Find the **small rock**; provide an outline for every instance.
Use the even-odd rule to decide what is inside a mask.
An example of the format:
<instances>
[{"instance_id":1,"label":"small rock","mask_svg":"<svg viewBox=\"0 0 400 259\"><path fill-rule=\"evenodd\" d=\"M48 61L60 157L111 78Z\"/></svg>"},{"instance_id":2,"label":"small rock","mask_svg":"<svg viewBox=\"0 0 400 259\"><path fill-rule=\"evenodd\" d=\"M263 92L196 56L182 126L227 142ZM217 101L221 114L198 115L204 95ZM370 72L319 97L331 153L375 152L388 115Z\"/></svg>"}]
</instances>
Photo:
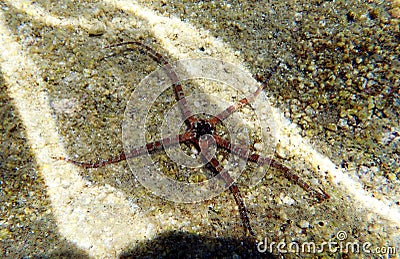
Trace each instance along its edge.
<instances>
[{"instance_id":1,"label":"small rock","mask_svg":"<svg viewBox=\"0 0 400 259\"><path fill-rule=\"evenodd\" d=\"M260 143L256 143L255 142L254 147L257 151L261 151L263 149L263 145Z\"/></svg>"},{"instance_id":2,"label":"small rock","mask_svg":"<svg viewBox=\"0 0 400 259\"><path fill-rule=\"evenodd\" d=\"M387 176L388 179L392 181L396 180L396 175L393 173L389 173Z\"/></svg>"},{"instance_id":3,"label":"small rock","mask_svg":"<svg viewBox=\"0 0 400 259\"><path fill-rule=\"evenodd\" d=\"M103 23L99 22L95 22L95 23L88 27L88 32L89 36L99 36L105 33L105 25Z\"/></svg>"},{"instance_id":4,"label":"small rock","mask_svg":"<svg viewBox=\"0 0 400 259\"><path fill-rule=\"evenodd\" d=\"M282 202L289 205L293 205L295 202L295 200L288 196L286 196L282 198Z\"/></svg>"},{"instance_id":5,"label":"small rock","mask_svg":"<svg viewBox=\"0 0 400 259\"><path fill-rule=\"evenodd\" d=\"M310 224L309 222L305 220L301 220L301 221L297 223L298 227L303 228L309 228Z\"/></svg>"},{"instance_id":6,"label":"small rock","mask_svg":"<svg viewBox=\"0 0 400 259\"><path fill-rule=\"evenodd\" d=\"M337 131L337 125L334 123L330 123L326 125L326 128L329 130L333 131Z\"/></svg>"}]
</instances>

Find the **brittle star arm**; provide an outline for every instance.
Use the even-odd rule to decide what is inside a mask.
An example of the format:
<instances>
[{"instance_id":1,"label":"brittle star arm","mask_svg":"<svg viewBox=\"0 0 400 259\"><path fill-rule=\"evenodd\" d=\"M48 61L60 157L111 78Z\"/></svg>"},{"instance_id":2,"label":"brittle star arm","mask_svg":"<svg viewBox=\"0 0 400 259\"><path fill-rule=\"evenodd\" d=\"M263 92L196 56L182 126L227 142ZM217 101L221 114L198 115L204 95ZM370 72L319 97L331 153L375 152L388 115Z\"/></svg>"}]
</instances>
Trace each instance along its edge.
<instances>
[{"instance_id":1,"label":"brittle star arm","mask_svg":"<svg viewBox=\"0 0 400 259\"><path fill-rule=\"evenodd\" d=\"M207 140L201 140L196 143L199 147L201 151L202 158L209 164L216 175L219 174L223 179L226 185L229 186L229 189L233 195L236 203L238 205L240 217L243 223L244 229L248 231L252 236L256 236L252 229L245 204L241 194L237 185L235 184L233 179L227 171L224 171L218 160L214 157L208 152L209 144Z\"/></svg>"},{"instance_id":2,"label":"brittle star arm","mask_svg":"<svg viewBox=\"0 0 400 259\"><path fill-rule=\"evenodd\" d=\"M244 98L238 101L237 103L230 106L214 117L210 119L210 121L211 125L215 126L219 121L223 121L231 115L231 114L240 109L247 104L251 104L258 96L264 88L268 83L273 74L275 74L276 71L279 65L279 62L271 71L266 79L264 79L260 86L259 86L255 92Z\"/></svg>"},{"instance_id":3,"label":"brittle star arm","mask_svg":"<svg viewBox=\"0 0 400 259\"><path fill-rule=\"evenodd\" d=\"M132 45L137 46L145 50L149 54L158 62L162 64L168 76L172 81L174 90L178 103L180 109L183 117L188 127L189 127L197 120L193 116L187 105L187 104L184 92L180 83L180 80L178 76L175 72L174 69L167 59L157 52L150 47L140 42L131 41L129 42L124 42L116 44L111 45L106 47L107 48L115 47L125 45Z\"/></svg>"},{"instance_id":4,"label":"brittle star arm","mask_svg":"<svg viewBox=\"0 0 400 259\"><path fill-rule=\"evenodd\" d=\"M122 161L131 158L136 157L157 151L167 147L188 141L194 138L193 134L190 132L186 132L177 136L164 138L164 139L148 143L142 146L131 149L128 153L123 153L117 156L109 158L110 159L94 162L83 162L63 157L53 157L53 159L62 160L84 168L97 168Z\"/></svg>"},{"instance_id":5,"label":"brittle star arm","mask_svg":"<svg viewBox=\"0 0 400 259\"><path fill-rule=\"evenodd\" d=\"M242 158L251 161L260 165L269 165L283 172L285 177L298 185L306 191L312 193L317 197L320 202L329 199L330 197L326 192L319 188L320 191L315 190L315 189L301 179L287 167L273 159L269 158L262 157L257 154L248 154L250 153L248 148L243 146L233 144L226 140L215 134L213 136L218 146L225 149L230 152L237 155Z\"/></svg>"}]
</instances>

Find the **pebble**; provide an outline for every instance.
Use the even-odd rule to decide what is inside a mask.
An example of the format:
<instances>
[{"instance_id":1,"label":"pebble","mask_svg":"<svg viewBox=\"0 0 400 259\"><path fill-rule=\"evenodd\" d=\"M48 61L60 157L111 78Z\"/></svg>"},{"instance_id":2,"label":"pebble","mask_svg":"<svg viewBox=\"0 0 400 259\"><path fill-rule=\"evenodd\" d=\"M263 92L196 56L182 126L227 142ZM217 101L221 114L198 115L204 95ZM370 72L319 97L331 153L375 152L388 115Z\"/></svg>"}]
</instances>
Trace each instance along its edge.
<instances>
[{"instance_id":1,"label":"pebble","mask_svg":"<svg viewBox=\"0 0 400 259\"><path fill-rule=\"evenodd\" d=\"M309 222L305 220L301 220L298 224L297 223L298 227L303 228L308 228L310 227L310 223Z\"/></svg>"}]
</instances>

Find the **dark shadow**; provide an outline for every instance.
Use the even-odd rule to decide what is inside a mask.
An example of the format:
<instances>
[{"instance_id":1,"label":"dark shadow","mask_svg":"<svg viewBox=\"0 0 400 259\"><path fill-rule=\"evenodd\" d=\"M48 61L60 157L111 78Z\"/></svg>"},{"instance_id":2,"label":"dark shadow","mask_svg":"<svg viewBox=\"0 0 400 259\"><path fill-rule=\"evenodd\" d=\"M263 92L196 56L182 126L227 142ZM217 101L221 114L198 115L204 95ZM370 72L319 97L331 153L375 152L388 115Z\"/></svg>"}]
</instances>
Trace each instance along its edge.
<instances>
[{"instance_id":1,"label":"dark shadow","mask_svg":"<svg viewBox=\"0 0 400 259\"><path fill-rule=\"evenodd\" d=\"M190 234L185 232L175 231L166 232L158 236L154 239L137 244L134 249L122 253L119 258L123 259L128 258L276 258L275 256L269 253L260 253L257 249L257 242L247 239L242 240L226 237L213 238L205 236Z\"/></svg>"},{"instance_id":2,"label":"dark shadow","mask_svg":"<svg viewBox=\"0 0 400 259\"><path fill-rule=\"evenodd\" d=\"M52 253L48 255L40 256L37 255L32 257L32 258L37 259L55 259L53 258L62 259L67 259L71 258L78 259L88 259L90 258L85 252L81 250L74 249L72 250L57 250Z\"/></svg>"}]
</instances>

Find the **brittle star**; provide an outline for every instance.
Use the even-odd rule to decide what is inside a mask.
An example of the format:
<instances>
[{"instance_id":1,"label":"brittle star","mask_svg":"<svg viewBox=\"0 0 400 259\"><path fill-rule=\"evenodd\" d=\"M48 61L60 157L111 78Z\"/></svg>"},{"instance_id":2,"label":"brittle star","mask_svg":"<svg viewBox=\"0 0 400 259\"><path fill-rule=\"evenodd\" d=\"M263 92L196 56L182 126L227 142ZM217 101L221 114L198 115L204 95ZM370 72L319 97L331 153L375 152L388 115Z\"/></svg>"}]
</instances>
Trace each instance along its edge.
<instances>
[{"instance_id":1,"label":"brittle star","mask_svg":"<svg viewBox=\"0 0 400 259\"><path fill-rule=\"evenodd\" d=\"M260 166L269 165L283 172L285 177L299 185L303 189L314 194L317 198L319 202L331 198L321 188L317 191L301 179L287 167L272 158L262 157L257 154L250 154L250 148L245 146L234 144L226 140L219 135L216 128L217 124L221 123L228 118L231 114L252 102L261 92L267 84L273 74L276 72L277 66L269 73L269 77L263 81L254 93L240 100L235 104L230 106L215 116L213 116L209 119L201 119L196 117L187 106L185 94L179 79L169 62L160 54L148 46L141 42L125 42L105 47L110 48L125 45L132 45L140 48L145 51L154 59L163 65L173 83L173 88L180 111L186 125L186 131L182 134L161 139L132 149L127 153L123 153L118 156L110 158L106 160L94 162L82 162L63 157L52 157L55 159L62 160L84 168L96 168L119 162L127 159L137 157L158 151L164 148L183 143L189 144L190 142L198 150L201 157L204 162L212 171L216 175L220 175L231 192L238 207L240 216L245 231L255 237L248 215L248 212L238 186L228 172L223 170L223 168L215 156L209 152L211 146L214 142L219 148L225 149L228 152L255 163Z\"/></svg>"}]
</instances>

